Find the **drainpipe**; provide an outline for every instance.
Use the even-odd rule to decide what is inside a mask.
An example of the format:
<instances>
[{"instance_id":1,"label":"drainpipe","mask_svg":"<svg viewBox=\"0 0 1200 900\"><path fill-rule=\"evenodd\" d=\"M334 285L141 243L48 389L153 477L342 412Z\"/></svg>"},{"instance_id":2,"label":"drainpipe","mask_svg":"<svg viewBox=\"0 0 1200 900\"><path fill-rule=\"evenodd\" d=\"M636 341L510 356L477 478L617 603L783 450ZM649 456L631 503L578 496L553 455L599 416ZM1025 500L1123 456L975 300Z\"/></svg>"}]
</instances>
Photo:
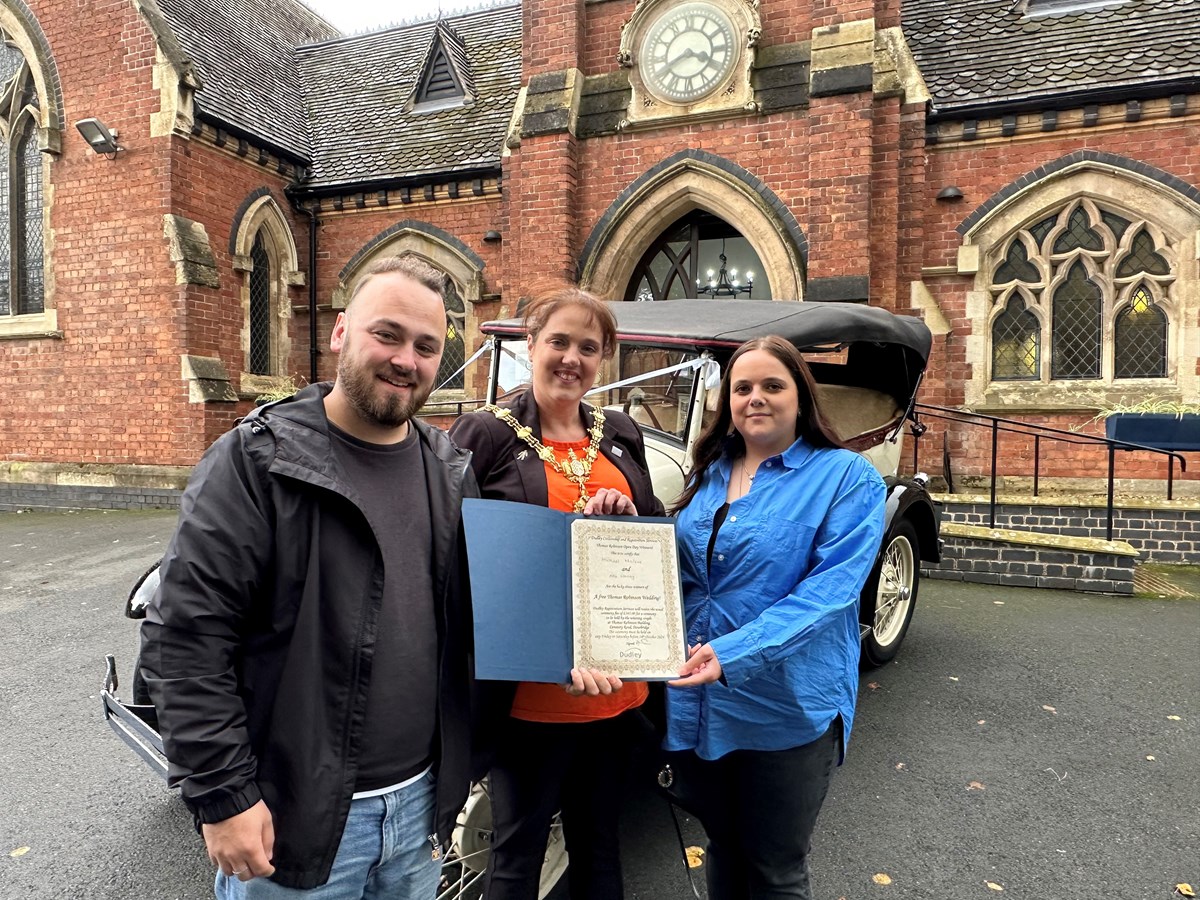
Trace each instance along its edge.
<instances>
[{"instance_id":1,"label":"drainpipe","mask_svg":"<svg viewBox=\"0 0 1200 900\"><path fill-rule=\"evenodd\" d=\"M309 383L316 383L318 376L318 360L319 354L317 334L317 255L319 222L315 202L306 209L310 222L308 280L308 308L310 332L310 370Z\"/></svg>"}]
</instances>

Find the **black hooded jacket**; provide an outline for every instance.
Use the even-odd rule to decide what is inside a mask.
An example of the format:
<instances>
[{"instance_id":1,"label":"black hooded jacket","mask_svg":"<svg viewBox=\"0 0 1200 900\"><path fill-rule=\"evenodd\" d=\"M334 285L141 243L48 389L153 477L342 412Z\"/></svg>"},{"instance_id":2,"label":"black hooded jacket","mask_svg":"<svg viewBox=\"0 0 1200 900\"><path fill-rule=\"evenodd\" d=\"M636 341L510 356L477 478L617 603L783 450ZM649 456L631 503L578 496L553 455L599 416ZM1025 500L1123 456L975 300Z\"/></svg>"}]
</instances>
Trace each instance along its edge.
<instances>
[{"instance_id":1,"label":"black hooded jacket","mask_svg":"<svg viewBox=\"0 0 1200 900\"><path fill-rule=\"evenodd\" d=\"M356 778L358 741L363 731L385 567L376 537L332 454L323 400L332 385L319 383L286 400L258 409L212 445L196 468L184 494L179 525L163 560L161 584L143 625L142 668L156 708L170 766L169 776L200 824L224 820L264 800L275 820L274 881L293 888L312 888L327 881L345 823ZM466 452L456 449L444 433L413 420L421 443L433 529L433 574L438 615L440 676L436 759L438 836L445 845L468 790L471 622L460 510L462 496L478 495Z\"/></svg>"}]
</instances>

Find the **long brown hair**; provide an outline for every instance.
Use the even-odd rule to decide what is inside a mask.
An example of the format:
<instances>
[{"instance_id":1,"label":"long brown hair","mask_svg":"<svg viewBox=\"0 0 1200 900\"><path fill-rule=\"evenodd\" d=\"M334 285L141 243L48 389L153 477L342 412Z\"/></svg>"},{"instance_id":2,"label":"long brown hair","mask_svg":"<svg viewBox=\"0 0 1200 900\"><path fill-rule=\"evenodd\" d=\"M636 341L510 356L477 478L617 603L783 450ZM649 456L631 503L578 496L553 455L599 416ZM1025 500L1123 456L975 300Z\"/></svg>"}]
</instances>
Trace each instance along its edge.
<instances>
[{"instance_id":1,"label":"long brown hair","mask_svg":"<svg viewBox=\"0 0 1200 900\"><path fill-rule=\"evenodd\" d=\"M746 449L743 437L733 428L730 404L732 370L737 360L748 352L763 349L782 363L792 377L798 392L799 408L795 437L803 437L812 447L845 447L815 404L816 383L805 361L793 345L781 337L770 335L748 341L737 348L729 360L720 384L716 417L703 430L693 451L693 465L687 477L684 491L671 512L676 513L688 505L697 493L707 469L719 459L727 446L732 456L744 455Z\"/></svg>"}]
</instances>

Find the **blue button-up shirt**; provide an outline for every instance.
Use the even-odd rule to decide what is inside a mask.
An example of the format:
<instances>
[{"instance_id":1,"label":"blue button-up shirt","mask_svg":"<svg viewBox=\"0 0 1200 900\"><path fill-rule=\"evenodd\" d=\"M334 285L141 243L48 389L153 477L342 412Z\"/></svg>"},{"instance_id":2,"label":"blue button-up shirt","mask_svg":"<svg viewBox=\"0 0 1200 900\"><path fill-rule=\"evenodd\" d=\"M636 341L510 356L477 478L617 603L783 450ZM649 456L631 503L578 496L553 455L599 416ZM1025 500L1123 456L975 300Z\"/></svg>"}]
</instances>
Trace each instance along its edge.
<instances>
[{"instance_id":1,"label":"blue button-up shirt","mask_svg":"<svg viewBox=\"0 0 1200 900\"><path fill-rule=\"evenodd\" d=\"M885 487L878 473L862 456L847 450L814 448L800 439L784 452L761 463L749 492L732 503L712 550L711 569L706 561L715 513L725 501L732 466L728 454L709 468L695 497L677 518L688 644L710 643L722 668L722 681L697 688L669 688L667 749L693 749L704 759L716 759L735 749L780 750L803 745L822 736L839 713L844 723L843 749L850 733L857 694L859 651L859 595L878 552L884 523Z\"/></svg>"}]
</instances>

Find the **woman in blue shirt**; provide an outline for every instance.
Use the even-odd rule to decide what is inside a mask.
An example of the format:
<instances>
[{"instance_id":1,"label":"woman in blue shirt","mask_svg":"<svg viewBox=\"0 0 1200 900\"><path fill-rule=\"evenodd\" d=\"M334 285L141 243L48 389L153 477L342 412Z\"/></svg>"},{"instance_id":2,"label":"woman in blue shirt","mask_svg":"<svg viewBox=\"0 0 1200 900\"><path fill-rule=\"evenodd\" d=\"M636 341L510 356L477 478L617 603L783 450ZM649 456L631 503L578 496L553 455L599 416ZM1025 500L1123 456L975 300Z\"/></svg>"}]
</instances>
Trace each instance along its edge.
<instances>
[{"instance_id":1,"label":"woman in blue shirt","mask_svg":"<svg viewBox=\"0 0 1200 900\"><path fill-rule=\"evenodd\" d=\"M851 728L857 691L859 651L858 596L879 549L886 492L881 477L863 457L842 447L814 404L815 384L801 356L788 341L772 336L745 343L734 353L721 384L717 416L698 441L694 466L678 506L678 529L690 657L668 694L668 749L680 751L680 777L708 836L707 877L710 900L756 900L811 897L807 859L812 831L835 764L840 764Z\"/></svg>"}]
</instances>

